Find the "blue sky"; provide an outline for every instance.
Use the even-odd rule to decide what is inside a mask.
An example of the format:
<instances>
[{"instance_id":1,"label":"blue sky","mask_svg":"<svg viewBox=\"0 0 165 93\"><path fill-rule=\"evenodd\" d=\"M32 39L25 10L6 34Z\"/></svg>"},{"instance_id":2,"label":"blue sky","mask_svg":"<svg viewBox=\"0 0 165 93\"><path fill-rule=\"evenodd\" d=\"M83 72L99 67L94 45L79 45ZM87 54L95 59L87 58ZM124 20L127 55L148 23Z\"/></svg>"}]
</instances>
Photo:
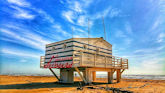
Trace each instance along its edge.
<instances>
[{"instance_id":1,"label":"blue sky","mask_svg":"<svg viewBox=\"0 0 165 93\"><path fill-rule=\"evenodd\" d=\"M113 55L116 56L124 57L129 59L129 69L123 73L128 74L156 74L161 75L165 74L165 8L165 0L99 0L45 0L1 0L0 3L1 8L0 9L0 52L1 50L0 59L0 74L24 73L25 74L50 74L49 70L44 70L39 68L40 55L44 55L45 44L62 40L67 39L72 37L72 29L75 37L88 37L88 18L90 25L90 37L104 37L102 21L102 15L104 18L107 36L107 41L113 45Z\"/></svg>"}]
</instances>

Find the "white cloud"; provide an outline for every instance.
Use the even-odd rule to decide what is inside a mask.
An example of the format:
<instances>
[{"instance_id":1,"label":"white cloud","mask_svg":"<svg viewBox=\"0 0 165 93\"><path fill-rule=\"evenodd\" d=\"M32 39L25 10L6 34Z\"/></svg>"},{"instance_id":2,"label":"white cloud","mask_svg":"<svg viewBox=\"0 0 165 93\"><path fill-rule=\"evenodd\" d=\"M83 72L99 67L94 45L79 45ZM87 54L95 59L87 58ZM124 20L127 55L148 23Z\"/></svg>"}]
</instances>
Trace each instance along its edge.
<instances>
[{"instance_id":1,"label":"white cloud","mask_svg":"<svg viewBox=\"0 0 165 93\"><path fill-rule=\"evenodd\" d=\"M107 17L111 9L111 6L102 11L97 13L98 14L93 14L95 15L94 20L95 18L98 19L103 17Z\"/></svg>"},{"instance_id":2,"label":"white cloud","mask_svg":"<svg viewBox=\"0 0 165 93\"><path fill-rule=\"evenodd\" d=\"M113 9L110 5L109 7L100 12L97 13L91 16L96 16L92 19L99 19L103 17L108 17L112 18L118 16L119 16L119 15L121 12L121 10L114 8Z\"/></svg>"},{"instance_id":3,"label":"white cloud","mask_svg":"<svg viewBox=\"0 0 165 93\"><path fill-rule=\"evenodd\" d=\"M163 58L151 58L153 59L148 59L141 62L140 66L142 66L139 68L143 68L143 71L147 72L149 74L157 73L162 74L163 70L163 67L162 62L165 61Z\"/></svg>"},{"instance_id":4,"label":"white cloud","mask_svg":"<svg viewBox=\"0 0 165 93\"><path fill-rule=\"evenodd\" d=\"M88 26L88 24L86 16L80 16L77 21L77 23L81 26Z\"/></svg>"},{"instance_id":5,"label":"white cloud","mask_svg":"<svg viewBox=\"0 0 165 93\"><path fill-rule=\"evenodd\" d=\"M23 51L24 50L20 51L16 50L11 50L3 48L2 50L1 48L1 52L5 54L10 55L19 56L26 57L39 58L40 57L39 54L28 53Z\"/></svg>"},{"instance_id":6,"label":"white cloud","mask_svg":"<svg viewBox=\"0 0 165 93\"><path fill-rule=\"evenodd\" d=\"M31 4L24 0L6 0L10 3L13 4L24 7L30 7L31 5Z\"/></svg>"},{"instance_id":7,"label":"white cloud","mask_svg":"<svg viewBox=\"0 0 165 93\"><path fill-rule=\"evenodd\" d=\"M66 31L62 29L61 25L56 24L52 26L54 27L53 28L57 29L55 31L62 33L63 35L67 37L71 37L71 34Z\"/></svg>"},{"instance_id":8,"label":"white cloud","mask_svg":"<svg viewBox=\"0 0 165 93\"><path fill-rule=\"evenodd\" d=\"M152 48L138 49L133 52L135 54L151 54L156 52L165 48L165 46L163 45L161 46Z\"/></svg>"},{"instance_id":9,"label":"white cloud","mask_svg":"<svg viewBox=\"0 0 165 93\"><path fill-rule=\"evenodd\" d=\"M154 22L151 28L151 31L155 31L158 27L159 25L160 27L160 23L161 24L163 20L162 17L158 17Z\"/></svg>"},{"instance_id":10,"label":"white cloud","mask_svg":"<svg viewBox=\"0 0 165 93\"><path fill-rule=\"evenodd\" d=\"M109 17L110 16L112 18L118 16L121 12L121 10L117 9L111 9Z\"/></svg>"},{"instance_id":11,"label":"white cloud","mask_svg":"<svg viewBox=\"0 0 165 93\"><path fill-rule=\"evenodd\" d=\"M29 13L29 11L24 10L18 7L12 6L11 7L13 8L17 10L17 11L13 13L13 16L20 19L34 19L35 17L35 15Z\"/></svg>"},{"instance_id":12,"label":"white cloud","mask_svg":"<svg viewBox=\"0 0 165 93\"><path fill-rule=\"evenodd\" d=\"M75 11L76 12L81 13L83 11L82 8L81 4L79 2L75 1L76 2L71 3L69 7L71 9Z\"/></svg>"},{"instance_id":13,"label":"white cloud","mask_svg":"<svg viewBox=\"0 0 165 93\"><path fill-rule=\"evenodd\" d=\"M162 43L164 41L165 37L165 33L160 33L157 39L158 44L159 43Z\"/></svg>"},{"instance_id":14,"label":"white cloud","mask_svg":"<svg viewBox=\"0 0 165 93\"><path fill-rule=\"evenodd\" d=\"M51 21L49 22L54 23L54 19L48 14L44 11L40 9L37 9L33 8L35 11L44 16L46 20Z\"/></svg>"},{"instance_id":15,"label":"white cloud","mask_svg":"<svg viewBox=\"0 0 165 93\"><path fill-rule=\"evenodd\" d=\"M77 1L70 1L68 0L66 4L67 4L68 8L67 6L68 10L62 11L62 15L64 19L71 23L75 25L82 26L88 26L87 19L88 17L86 16L88 16L86 12L86 9L92 1L93 0L87 1L83 0Z\"/></svg>"},{"instance_id":16,"label":"white cloud","mask_svg":"<svg viewBox=\"0 0 165 93\"><path fill-rule=\"evenodd\" d=\"M82 33L86 31L83 30L72 26L72 30L75 31L82 32Z\"/></svg>"},{"instance_id":17,"label":"white cloud","mask_svg":"<svg viewBox=\"0 0 165 93\"><path fill-rule=\"evenodd\" d=\"M41 37L33 33L29 33L29 32L25 30L21 32L23 33L19 32L19 34L16 32L11 31L7 29L2 29L1 27L0 31L1 31L3 35L7 36L9 38L4 38L2 39L10 42L11 42L20 44L25 45L25 44L30 47L42 50L46 49L45 48L45 44L47 44L51 42L49 40L45 40Z\"/></svg>"},{"instance_id":18,"label":"white cloud","mask_svg":"<svg viewBox=\"0 0 165 93\"><path fill-rule=\"evenodd\" d=\"M68 21L74 24L73 18L74 20L75 16L73 12L74 11L63 11L62 14L63 17Z\"/></svg>"}]
</instances>

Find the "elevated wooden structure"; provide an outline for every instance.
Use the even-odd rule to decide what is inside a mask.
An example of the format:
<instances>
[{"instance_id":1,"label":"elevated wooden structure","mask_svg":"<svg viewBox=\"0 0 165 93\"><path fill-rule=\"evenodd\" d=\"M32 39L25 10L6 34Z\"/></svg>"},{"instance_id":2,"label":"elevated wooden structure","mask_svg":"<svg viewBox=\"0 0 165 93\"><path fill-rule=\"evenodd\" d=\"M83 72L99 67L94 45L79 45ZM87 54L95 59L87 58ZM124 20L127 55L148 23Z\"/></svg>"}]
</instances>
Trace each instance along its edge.
<instances>
[{"instance_id":1,"label":"elevated wooden structure","mask_svg":"<svg viewBox=\"0 0 165 93\"><path fill-rule=\"evenodd\" d=\"M112 45L106 41L102 38L72 38L67 40L66 40L49 44L46 45L46 51L45 56L41 56L41 60L40 63L41 63L40 67L43 68L48 68L52 71L54 71L50 68L56 68L60 69L60 82L65 83L73 83L73 77L74 79L73 72L76 71L79 73L79 74L82 80L86 83L90 83L96 80L96 71L104 71L108 72L108 83L112 83L113 78L113 74L116 70L117 80L117 82L119 82L121 78L121 73L126 69L128 69L128 59L112 56ZM55 76L58 78L56 75Z\"/></svg>"}]
</instances>

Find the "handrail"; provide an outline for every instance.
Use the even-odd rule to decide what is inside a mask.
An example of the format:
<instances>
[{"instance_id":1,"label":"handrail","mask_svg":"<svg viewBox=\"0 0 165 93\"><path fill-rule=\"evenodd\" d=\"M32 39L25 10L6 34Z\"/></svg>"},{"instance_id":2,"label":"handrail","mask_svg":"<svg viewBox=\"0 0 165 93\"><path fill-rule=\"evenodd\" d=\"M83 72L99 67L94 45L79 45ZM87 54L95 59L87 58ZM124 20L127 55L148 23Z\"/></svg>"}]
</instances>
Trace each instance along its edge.
<instances>
[{"instance_id":1,"label":"handrail","mask_svg":"<svg viewBox=\"0 0 165 93\"><path fill-rule=\"evenodd\" d=\"M79 57L80 61L79 64L80 62L80 66L85 66L100 67L98 66L102 67L111 68L109 67L114 68L128 69L128 59L119 57L112 56L112 58L107 58L106 54L104 57L103 57L96 54L97 53L88 54L82 53L85 51L75 51L78 52L73 55L75 55L79 54L79 55L75 57Z\"/></svg>"}]
</instances>

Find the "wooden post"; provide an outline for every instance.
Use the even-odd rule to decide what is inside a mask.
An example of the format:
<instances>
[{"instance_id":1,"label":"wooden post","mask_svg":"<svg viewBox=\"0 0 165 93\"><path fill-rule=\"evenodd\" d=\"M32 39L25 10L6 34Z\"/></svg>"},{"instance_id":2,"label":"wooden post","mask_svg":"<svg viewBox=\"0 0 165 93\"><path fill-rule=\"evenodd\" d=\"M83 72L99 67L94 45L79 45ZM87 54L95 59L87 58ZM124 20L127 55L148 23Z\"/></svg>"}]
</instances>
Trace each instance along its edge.
<instances>
[{"instance_id":1,"label":"wooden post","mask_svg":"<svg viewBox=\"0 0 165 93\"><path fill-rule=\"evenodd\" d=\"M90 69L88 68L86 68L86 81L88 84L92 82L92 74Z\"/></svg>"},{"instance_id":2,"label":"wooden post","mask_svg":"<svg viewBox=\"0 0 165 93\"><path fill-rule=\"evenodd\" d=\"M96 71L94 71L92 72L93 76L93 81L96 81Z\"/></svg>"},{"instance_id":3,"label":"wooden post","mask_svg":"<svg viewBox=\"0 0 165 93\"><path fill-rule=\"evenodd\" d=\"M121 74L120 69L117 69L116 73L117 77L116 75L117 81L118 82L120 82L121 76Z\"/></svg>"},{"instance_id":4,"label":"wooden post","mask_svg":"<svg viewBox=\"0 0 165 93\"><path fill-rule=\"evenodd\" d=\"M83 71L82 70L83 76L85 79L86 80L87 80L86 77L86 71L87 70Z\"/></svg>"},{"instance_id":5,"label":"wooden post","mask_svg":"<svg viewBox=\"0 0 165 93\"><path fill-rule=\"evenodd\" d=\"M112 69L109 73L108 71L108 83L112 84L113 82L113 72Z\"/></svg>"},{"instance_id":6,"label":"wooden post","mask_svg":"<svg viewBox=\"0 0 165 93\"><path fill-rule=\"evenodd\" d=\"M107 66L107 59L105 55L105 69Z\"/></svg>"}]
</instances>

